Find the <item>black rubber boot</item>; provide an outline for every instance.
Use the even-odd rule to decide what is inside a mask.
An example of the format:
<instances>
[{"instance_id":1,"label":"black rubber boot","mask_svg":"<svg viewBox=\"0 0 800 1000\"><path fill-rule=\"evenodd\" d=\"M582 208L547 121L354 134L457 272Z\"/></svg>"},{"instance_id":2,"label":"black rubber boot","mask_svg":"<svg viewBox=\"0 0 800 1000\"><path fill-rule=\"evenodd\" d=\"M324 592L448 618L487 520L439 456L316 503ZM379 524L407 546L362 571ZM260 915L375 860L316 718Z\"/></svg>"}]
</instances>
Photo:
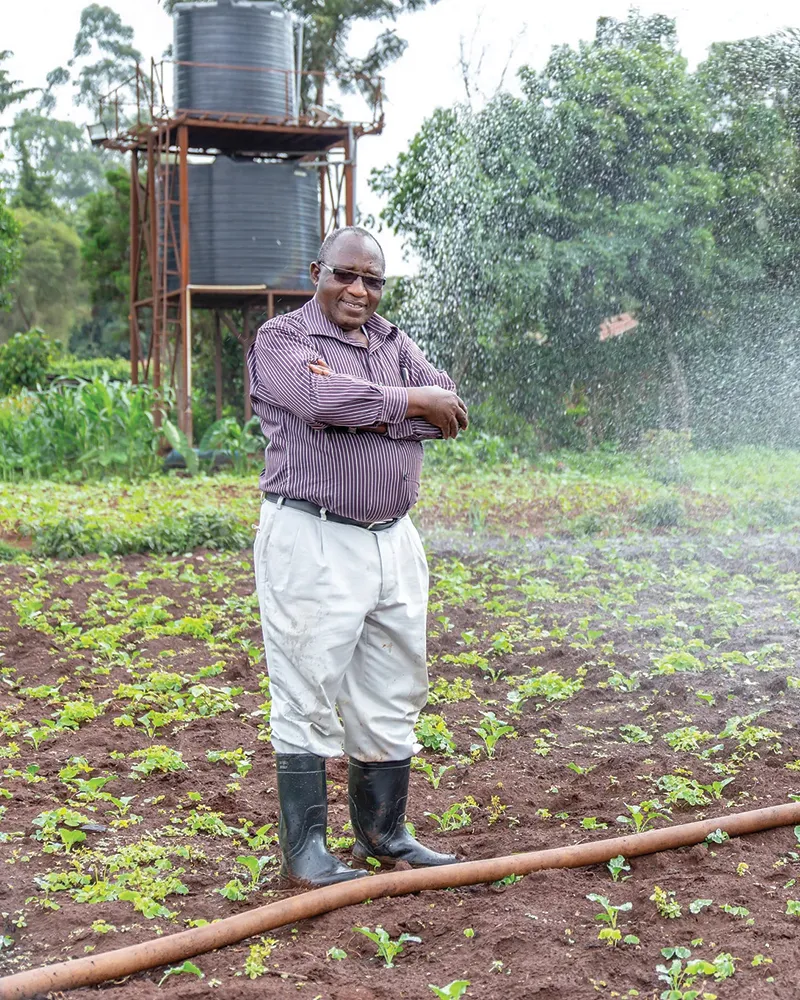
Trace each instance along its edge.
<instances>
[{"instance_id":1,"label":"black rubber boot","mask_svg":"<svg viewBox=\"0 0 800 1000\"><path fill-rule=\"evenodd\" d=\"M280 808L279 839L282 855L281 878L292 886L319 887L364 876L365 872L351 869L328 852L326 846L327 814L326 759L312 754L276 754L279 804Z\"/></svg>"},{"instance_id":2,"label":"black rubber boot","mask_svg":"<svg viewBox=\"0 0 800 1000\"><path fill-rule=\"evenodd\" d=\"M458 859L453 855L436 852L419 843L406 829L405 822L411 760L370 763L361 762L351 757L349 767L349 793L350 815L356 842L353 848L353 856L360 861L372 856L389 868L402 859L413 867L437 866L455 863Z\"/></svg>"}]
</instances>

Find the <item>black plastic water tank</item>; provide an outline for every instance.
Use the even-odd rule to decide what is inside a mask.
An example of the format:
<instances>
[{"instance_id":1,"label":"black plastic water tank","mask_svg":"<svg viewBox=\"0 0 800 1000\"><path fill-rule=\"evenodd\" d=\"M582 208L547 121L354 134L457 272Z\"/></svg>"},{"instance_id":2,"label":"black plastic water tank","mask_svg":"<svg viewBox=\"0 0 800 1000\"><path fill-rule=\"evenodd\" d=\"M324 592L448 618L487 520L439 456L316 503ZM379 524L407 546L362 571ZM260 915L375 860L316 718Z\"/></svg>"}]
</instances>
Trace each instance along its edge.
<instances>
[{"instance_id":1,"label":"black plastic water tank","mask_svg":"<svg viewBox=\"0 0 800 1000\"><path fill-rule=\"evenodd\" d=\"M221 156L211 164L189 164L190 279L193 284L224 285L266 284L270 288L313 290L308 270L319 249L319 181L317 172L289 164L240 162Z\"/></svg>"},{"instance_id":2,"label":"black plastic water tank","mask_svg":"<svg viewBox=\"0 0 800 1000\"><path fill-rule=\"evenodd\" d=\"M279 4L257 0L217 0L216 3L183 3L176 5L174 16L174 57L176 62L213 63L227 66L252 67L270 72L235 69L214 69L202 66L175 65L175 102L177 110L236 112L280 118L294 115L294 58L292 20Z\"/></svg>"}]
</instances>

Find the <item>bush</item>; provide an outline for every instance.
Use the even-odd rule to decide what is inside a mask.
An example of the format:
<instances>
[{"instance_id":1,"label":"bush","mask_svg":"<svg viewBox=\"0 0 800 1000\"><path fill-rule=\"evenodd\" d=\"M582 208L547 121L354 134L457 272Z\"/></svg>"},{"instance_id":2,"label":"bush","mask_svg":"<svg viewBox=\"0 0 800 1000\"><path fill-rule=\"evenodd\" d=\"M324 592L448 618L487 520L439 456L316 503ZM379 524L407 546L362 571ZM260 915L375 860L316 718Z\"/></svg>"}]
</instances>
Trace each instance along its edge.
<instances>
[{"instance_id":1,"label":"bush","mask_svg":"<svg viewBox=\"0 0 800 1000\"><path fill-rule=\"evenodd\" d=\"M691 431L673 431L661 429L651 429L643 433L638 450L648 475L660 483L667 485L688 482L688 475L683 464L683 459L692 449Z\"/></svg>"},{"instance_id":2,"label":"bush","mask_svg":"<svg viewBox=\"0 0 800 1000\"><path fill-rule=\"evenodd\" d=\"M566 525L573 535L578 536L589 536L599 534L606 526L606 519L603 515L593 512L586 512L574 518Z\"/></svg>"},{"instance_id":3,"label":"bush","mask_svg":"<svg viewBox=\"0 0 800 1000\"><path fill-rule=\"evenodd\" d=\"M131 368L131 362L124 358L81 358L68 354L51 362L48 373L48 377L78 378L89 381L105 375L111 380L126 382L130 380Z\"/></svg>"},{"instance_id":4,"label":"bush","mask_svg":"<svg viewBox=\"0 0 800 1000\"><path fill-rule=\"evenodd\" d=\"M636 511L636 520L644 526L652 529L656 528L681 526L685 520L685 508L682 500L678 495L665 492L655 496L638 507Z\"/></svg>"},{"instance_id":5,"label":"bush","mask_svg":"<svg viewBox=\"0 0 800 1000\"><path fill-rule=\"evenodd\" d=\"M76 480L119 473L131 477L150 474L160 465L160 432L154 427L152 415L154 399L152 387L112 381L105 375L77 386L57 385L35 393L26 390L0 401L0 480L15 480L45 477L55 479ZM167 406L170 397L161 390Z\"/></svg>"},{"instance_id":6,"label":"bush","mask_svg":"<svg viewBox=\"0 0 800 1000\"><path fill-rule=\"evenodd\" d=\"M33 389L44 384L54 352L54 346L41 329L36 328L25 333L15 333L0 349L0 395L7 395L21 388Z\"/></svg>"},{"instance_id":7,"label":"bush","mask_svg":"<svg viewBox=\"0 0 800 1000\"><path fill-rule=\"evenodd\" d=\"M21 550L0 539L0 563L5 562L12 562L21 554Z\"/></svg>"},{"instance_id":8,"label":"bush","mask_svg":"<svg viewBox=\"0 0 800 1000\"><path fill-rule=\"evenodd\" d=\"M199 547L239 551L252 543L252 533L231 515L223 513L214 508L205 508L177 517L152 524L124 529L118 533L105 533L100 526L81 517L60 519L38 526L34 531L34 555L41 557L69 558L96 553L113 554L126 554L136 552L148 552L163 554L188 552Z\"/></svg>"}]
</instances>

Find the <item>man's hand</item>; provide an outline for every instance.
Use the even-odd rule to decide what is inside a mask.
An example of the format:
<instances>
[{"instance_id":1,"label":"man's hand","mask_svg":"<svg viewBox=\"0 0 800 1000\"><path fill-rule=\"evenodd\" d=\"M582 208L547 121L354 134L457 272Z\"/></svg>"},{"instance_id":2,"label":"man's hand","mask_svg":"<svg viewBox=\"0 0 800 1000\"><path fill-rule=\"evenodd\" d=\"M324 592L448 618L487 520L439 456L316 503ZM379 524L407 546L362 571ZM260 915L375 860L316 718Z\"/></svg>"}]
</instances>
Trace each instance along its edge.
<instances>
[{"instance_id":1,"label":"man's hand","mask_svg":"<svg viewBox=\"0 0 800 1000\"><path fill-rule=\"evenodd\" d=\"M332 374L332 372L322 358L318 358L316 361L307 363L309 370L314 374L324 376L328 376Z\"/></svg>"},{"instance_id":2,"label":"man's hand","mask_svg":"<svg viewBox=\"0 0 800 1000\"><path fill-rule=\"evenodd\" d=\"M445 439L455 438L460 430L466 429L468 425L467 407L457 394L437 386L408 388L408 406L406 417L421 417L440 429Z\"/></svg>"}]
</instances>

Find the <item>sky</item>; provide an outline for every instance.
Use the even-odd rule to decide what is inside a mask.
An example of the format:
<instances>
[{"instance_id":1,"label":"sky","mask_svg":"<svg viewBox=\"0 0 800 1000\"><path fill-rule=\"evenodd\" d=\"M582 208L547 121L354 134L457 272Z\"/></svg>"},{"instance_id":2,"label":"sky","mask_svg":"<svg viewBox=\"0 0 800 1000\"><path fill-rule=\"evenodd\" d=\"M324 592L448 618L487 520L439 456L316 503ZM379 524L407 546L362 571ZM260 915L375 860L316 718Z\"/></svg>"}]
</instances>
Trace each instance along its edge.
<instances>
[{"instance_id":1,"label":"sky","mask_svg":"<svg viewBox=\"0 0 800 1000\"><path fill-rule=\"evenodd\" d=\"M358 147L357 200L360 212L378 215L382 202L368 190L367 180L370 170L394 163L424 121L439 106L446 107L467 98L461 62L462 52L470 68L470 87L473 104L479 104L501 85L514 91L516 69L525 64L541 69L553 45L593 38L596 19L602 15L624 18L631 4L626 0L559 0L547 4L526 0L441 0L423 12L401 16L395 27L409 45L403 57L386 70L386 127L380 136L363 138ZM0 0L0 48L14 52L6 64L11 76L29 86L42 86L49 70L68 61L84 0ZM643 14L660 13L676 18L680 47L692 66L702 60L710 43L768 33L784 27L800 27L800 8L795 0L735 0L694 0L690 3L639 1L636 5ZM171 20L154 0L105 0L135 31L134 43L146 56L160 58L172 38ZM401 240L385 231L381 234L390 273L403 273L413 268L413 259L405 259ZM365 53L378 30L374 24L357 25L351 36L351 52ZM65 96L56 113L85 124L85 111L72 107ZM356 110L345 109L357 118Z\"/></svg>"}]
</instances>

